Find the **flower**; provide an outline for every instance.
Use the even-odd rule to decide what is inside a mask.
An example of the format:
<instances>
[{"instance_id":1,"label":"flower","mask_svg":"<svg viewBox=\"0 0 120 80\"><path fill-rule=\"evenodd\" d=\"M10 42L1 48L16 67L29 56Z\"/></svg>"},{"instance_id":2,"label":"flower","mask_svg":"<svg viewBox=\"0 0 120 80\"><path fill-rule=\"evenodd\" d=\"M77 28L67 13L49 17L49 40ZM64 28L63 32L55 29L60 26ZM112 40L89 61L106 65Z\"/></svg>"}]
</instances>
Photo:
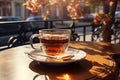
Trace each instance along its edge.
<instances>
[{"instance_id":1,"label":"flower","mask_svg":"<svg viewBox=\"0 0 120 80\"><path fill-rule=\"evenodd\" d=\"M42 14L43 19L46 20L47 20L50 15L50 13L48 9L44 14Z\"/></svg>"},{"instance_id":2,"label":"flower","mask_svg":"<svg viewBox=\"0 0 120 80\"><path fill-rule=\"evenodd\" d=\"M32 12L38 12L39 9L43 7L43 5L46 5L47 4L46 0L42 1L43 0L28 0L22 5L26 6L26 8Z\"/></svg>"},{"instance_id":3,"label":"flower","mask_svg":"<svg viewBox=\"0 0 120 80\"><path fill-rule=\"evenodd\" d=\"M96 24L101 24L101 22L104 26L105 25L110 21L112 17L111 17L110 13L106 14L96 14L96 15L93 21L95 25Z\"/></svg>"},{"instance_id":4,"label":"flower","mask_svg":"<svg viewBox=\"0 0 120 80\"><path fill-rule=\"evenodd\" d=\"M29 10L33 13L39 13L39 10L43 8L46 8L52 5L63 5L64 4L68 6L66 7L68 12L69 12L70 17L73 19L78 19L83 11L82 7L80 7L80 0L27 0L23 5ZM46 18L50 16L50 14L49 10L46 10L46 12L42 14L42 17L46 19Z\"/></svg>"}]
</instances>

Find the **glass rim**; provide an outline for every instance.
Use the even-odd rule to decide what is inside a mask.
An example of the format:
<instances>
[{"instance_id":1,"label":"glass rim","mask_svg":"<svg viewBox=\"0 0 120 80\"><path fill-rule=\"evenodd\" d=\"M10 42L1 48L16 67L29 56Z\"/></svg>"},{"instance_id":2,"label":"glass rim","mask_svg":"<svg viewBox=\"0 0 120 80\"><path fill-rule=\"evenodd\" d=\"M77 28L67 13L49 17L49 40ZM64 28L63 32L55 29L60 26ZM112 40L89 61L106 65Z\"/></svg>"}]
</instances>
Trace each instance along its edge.
<instances>
[{"instance_id":1,"label":"glass rim","mask_svg":"<svg viewBox=\"0 0 120 80\"><path fill-rule=\"evenodd\" d=\"M44 31L67 31L71 32L71 30L69 29L43 29L39 30L39 32Z\"/></svg>"}]
</instances>

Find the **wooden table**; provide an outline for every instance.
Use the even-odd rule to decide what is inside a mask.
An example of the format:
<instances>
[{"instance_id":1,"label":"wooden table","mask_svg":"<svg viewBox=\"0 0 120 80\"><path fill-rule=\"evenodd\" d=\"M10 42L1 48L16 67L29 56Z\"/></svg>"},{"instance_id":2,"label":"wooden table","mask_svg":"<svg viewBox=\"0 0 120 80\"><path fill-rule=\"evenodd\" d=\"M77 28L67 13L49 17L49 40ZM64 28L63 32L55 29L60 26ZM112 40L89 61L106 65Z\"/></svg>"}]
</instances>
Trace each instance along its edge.
<instances>
[{"instance_id":1,"label":"wooden table","mask_svg":"<svg viewBox=\"0 0 120 80\"><path fill-rule=\"evenodd\" d=\"M74 42L76 43L73 42L69 45L72 47L86 51L88 53L90 53L92 50L92 54L96 53L94 54L98 53L99 54L107 54L114 58L115 60L118 64L118 65L120 69L120 44L112 44L108 42L109 43L104 42L106 43L102 42L80 42L78 43Z\"/></svg>"},{"instance_id":2,"label":"wooden table","mask_svg":"<svg viewBox=\"0 0 120 80\"><path fill-rule=\"evenodd\" d=\"M73 47L79 49L84 50L87 54L86 58L82 60L77 62L64 65L56 66L49 66L44 64L40 64L38 65L36 61L31 60L24 52L33 50L32 49L29 44L28 45L17 47L5 50L0 52L0 80L117 80L118 68L115 62L110 56L106 55L107 52L107 54L114 53L120 53L118 49L120 49L120 48L117 49L118 46L112 45L108 43L104 44L100 43L88 42L71 42L69 47Z\"/></svg>"}]
</instances>

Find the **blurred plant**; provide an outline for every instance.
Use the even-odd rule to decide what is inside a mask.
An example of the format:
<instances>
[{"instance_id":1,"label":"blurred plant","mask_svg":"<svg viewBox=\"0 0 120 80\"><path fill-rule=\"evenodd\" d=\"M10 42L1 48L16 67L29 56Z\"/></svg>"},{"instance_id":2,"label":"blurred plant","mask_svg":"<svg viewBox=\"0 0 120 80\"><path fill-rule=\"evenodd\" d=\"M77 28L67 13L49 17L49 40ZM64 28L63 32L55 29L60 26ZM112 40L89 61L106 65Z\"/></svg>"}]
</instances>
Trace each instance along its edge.
<instances>
[{"instance_id":1,"label":"blurred plant","mask_svg":"<svg viewBox=\"0 0 120 80\"><path fill-rule=\"evenodd\" d=\"M80 5L80 0L71 0L67 7L67 11L68 11L71 18L74 19L79 19L82 14L83 12L84 14L84 11L82 7Z\"/></svg>"},{"instance_id":2,"label":"blurred plant","mask_svg":"<svg viewBox=\"0 0 120 80\"><path fill-rule=\"evenodd\" d=\"M93 21L95 25L96 24L102 24L106 25L111 19L112 18L110 13L106 14L96 14Z\"/></svg>"},{"instance_id":3,"label":"blurred plant","mask_svg":"<svg viewBox=\"0 0 120 80\"><path fill-rule=\"evenodd\" d=\"M104 6L103 12L101 14L97 14L95 17L93 22L95 23L93 24L102 24L102 31L103 29L102 37L104 42L111 42L112 29L112 25L114 24L115 19L114 15L115 17L115 13L117 5L119 0L105 0L104 3L103 7Z\"/></svg>"},{"instance_id":4,"label":"blurred plant","mask_svg":"<svg viewBox=\"0 0 120 80\"><path fill-rule=\"evenodd\" d=\"M42 15L43 19L46 20L49 18L50 14L49 10L48 10L43 14Z\"/></svg>"},{"instance_id":5,"label":"blurred plant","mask_svg":"<svg viewBox=\"0 0 120 80\"><path fill-rule=\"evenodd\" d=\"M39 10L39 9L50 6L51 5L52 5L56 4L58 0L26 0L26 2L22 4L26 7L26 8L32 12L38 12Z\"/></svg>"},{"instance_id":6,"label":"blurred plant","mask_svg":"<svg viewBox=\"0 0 120 80\"><path fill-rule=\"evenodd\" d=\"M68 12L69 12L70 17L73 19L79 19L83 12L84 16L85 14L85 13L83 9L80 5L80 1L82 0L26 0L26 1L23 5L29 10L33 13L39 13L39 10L43 8L48 8L49 6L56 5L63 5L64 4L68 6L66 7ZM50 14L49 10L45 10L47 11L41 15L43 15L43 19L45 17L46 18L50 16Z\"/></svg>"},{"instance_id":7,"label":"blurred plant","mask_svg":"<svg viewBox=\"0 0 120 80\"><path fill-rule=\"evenodd\" d=\"M33 13L39 13L39 10L43 8L48 7L51 5L55 4L56 2L56 0L26 0L26 2L22 4L25 6L25 7ZM49 17L50 13L49 10L46 10L46 12L42 14L43 19L45 20Z\"/></svg>"}]
</instances>

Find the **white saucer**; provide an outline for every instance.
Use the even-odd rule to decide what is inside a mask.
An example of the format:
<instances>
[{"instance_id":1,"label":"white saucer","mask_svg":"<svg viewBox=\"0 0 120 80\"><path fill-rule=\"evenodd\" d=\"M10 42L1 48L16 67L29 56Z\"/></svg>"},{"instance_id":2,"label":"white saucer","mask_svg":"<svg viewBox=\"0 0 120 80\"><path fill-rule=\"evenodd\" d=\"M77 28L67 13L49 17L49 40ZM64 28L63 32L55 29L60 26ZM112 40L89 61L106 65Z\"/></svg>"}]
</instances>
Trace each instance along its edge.
<instances>
[{"instance_id":1,"label":"white saucer","mask_svg":"<svg viewBox=\"0 0 120 80\"><path fill-rule=\"evenodd\" d=\"M28 57L33 60L44 63L49 64L62 64L74 62L84 59L86 56L87 55L86 52L85 52L81 50L70 48L68 50L63 56L68 55L74 55L71 59L63 61L61 61L51 60L46 57L40 56L36 56L40 54L44 54L39 50L34 50L30 52L29 53ZM36 55L35 55L35 54L36 54Z\"/></svg>"}]
</instances>

